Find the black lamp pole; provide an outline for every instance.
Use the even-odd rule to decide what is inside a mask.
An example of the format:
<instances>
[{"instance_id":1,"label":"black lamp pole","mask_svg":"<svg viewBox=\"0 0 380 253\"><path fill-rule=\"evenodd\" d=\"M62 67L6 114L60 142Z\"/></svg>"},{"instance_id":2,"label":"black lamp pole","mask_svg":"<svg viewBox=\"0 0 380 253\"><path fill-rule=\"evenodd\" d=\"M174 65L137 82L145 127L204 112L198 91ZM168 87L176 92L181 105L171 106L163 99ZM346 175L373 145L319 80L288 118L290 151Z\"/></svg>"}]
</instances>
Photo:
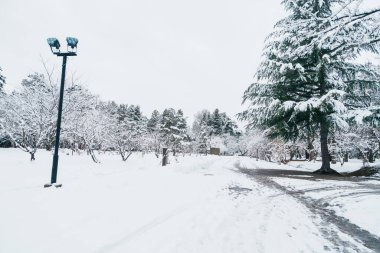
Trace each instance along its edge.
<instances>
[{"instance_id":1,"label":"black lamp pole","mask_svg":"<svg viewBox=\"0 0 380 253\"><path fill-rule=\"evenodd\" d=\"M59 101L58 112L57 125L55 142L55 146L53 160L52 171L51 180L51 184L52 184L56 183L57 179L58 162L59 156L58 154L60 141L61 120L62 114L63 101L64 87L65 78L66 66L67 56L63 56L62 70L61 81L60 92Z\"/></svg>"},{"instance_id":2,"label":"black lamp pole","mask_svg":"<svg viewBox=\"0 0 380 253\"><path fill-rule=\"evenodd\" d=\"M65 79L66 67L67 57L70 56L77 56L76 52L65 52L63 53L59 51L58 52L54 52L52 48L52 52L56 55L60 57L63 57L62 70L61 79L60 92L58 110L57 126L56 130L55 145L52 168L51 180L51 184L45 184L44 187L49 187L56 183L57 181L58 163L59 157L58 152L59 154L60 135L61 127L61 122L63 106L63 101L64 89ZM63 186L60 184L54 186L58 187ZM58 48L59 50L59 45Z\"/></svg>"}]
</instances>

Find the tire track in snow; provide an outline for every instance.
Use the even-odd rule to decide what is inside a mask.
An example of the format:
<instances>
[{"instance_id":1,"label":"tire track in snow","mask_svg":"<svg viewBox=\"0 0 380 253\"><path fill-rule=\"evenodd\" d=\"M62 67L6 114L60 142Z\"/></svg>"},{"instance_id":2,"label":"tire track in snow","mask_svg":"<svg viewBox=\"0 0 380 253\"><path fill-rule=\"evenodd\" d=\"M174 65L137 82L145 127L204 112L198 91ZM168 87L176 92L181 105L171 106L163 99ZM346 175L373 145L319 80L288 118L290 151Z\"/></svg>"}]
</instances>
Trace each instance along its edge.
<instances>
[{"instance_id":1,"label":"tire track in snow","mask_svg":"<svg viewBox=\"0 0 380 253\"><path fill-rule=\"evenodd\" d=\"M211 198L205 198L207 199L199 200L195 201L184 206L177 207L173 211L153 219L151 221L129 233L110 243L103 246L95 252L98 253L108 253L118 249L132 240L141 236L153 229L160 226L165 224L168 220L174 219L180 215L202 203L207 203L213 199ZM200 169L203 170L215 167L220 167L222 163L232 164L233 159L231 158L226 161L214 160L208 161L200 166Z\"/></svg>"},{"instance_id":2,"label":"tire track in snow","mask_svg":"<svg viewBox=\"0 0 380 253\"><path fill-rule=\"evenodd\" d=\"M144 234L150 230L153 229L158 226L165 223L167 221L183 213L190 208L191 205L187 206L180 207L169 213L165 215L156 218L152 220L144 225L113 242L103 246L103 247L97 250L96 253L108 253L131 240Z\"/></svg>"},{"instance_id":3,"label":"tire track in snow","mask_svg":"<svg viewBox=\"0 0 380 253\"><path fill-rule=\"evenodd\" d=\"M304 205L315 217L312 217L313 221L317 226L325 237L332 242L333 242L337 250L341 252L350 252L351 249L355 252L360 252L360 250L357 246L350 242L341 238L338 234L338 232L342 232L347 235L348 235L369 249L377 253L380 248L380 238L373 234L352 223L347 219L338 215L332 210L327 209L325 205L321 203L321 200L315 200L304 195L305 191L297 190L292 190L273 181L270 177L276 177L276 175L271 175L267 173L263 174L257 169L249 169L239 163L239 162L234 165L240 172L245 174L259 183L264 186L276 189L283 193L279 195L285 194L295 198L300 203ZM338 230L332 228L331 224L335 226ZM379 191L375 190L376 194ZM334 196L335 198L340 196Z\"/></svg>"}]
</instances>

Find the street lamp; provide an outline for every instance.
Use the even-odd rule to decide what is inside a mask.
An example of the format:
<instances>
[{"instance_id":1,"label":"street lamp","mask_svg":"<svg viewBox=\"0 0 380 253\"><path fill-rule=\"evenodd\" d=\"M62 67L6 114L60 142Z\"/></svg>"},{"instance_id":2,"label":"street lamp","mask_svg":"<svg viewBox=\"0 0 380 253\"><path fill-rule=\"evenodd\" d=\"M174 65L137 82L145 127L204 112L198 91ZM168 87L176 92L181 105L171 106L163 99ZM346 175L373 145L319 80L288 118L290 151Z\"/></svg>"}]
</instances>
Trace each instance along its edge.
<instances>
[{"instance_id":1,"label":"street lamp","mask_svg":"<svg viewBox=\"0 0 380 253\"><path fill-rule=\"evenodd\" d=\"M56 131L55 146L53 160L52 168L51 183L43 185L45 188L54 185L57 187L61 187L61 184L56 184L57 179L58 163L58 155L60 139L61 122L63 102L64 87L66 67L67 56L77 56L76 48L77 50L78 38L68 37L66 38L67 46L67 52L60 52L60 44L57 38L48 38L47 41L51 49L52 53L59 57L63 57L62 69L61 80L60 93L58 111L57 127Z\"/></svg>"}]
</instances>

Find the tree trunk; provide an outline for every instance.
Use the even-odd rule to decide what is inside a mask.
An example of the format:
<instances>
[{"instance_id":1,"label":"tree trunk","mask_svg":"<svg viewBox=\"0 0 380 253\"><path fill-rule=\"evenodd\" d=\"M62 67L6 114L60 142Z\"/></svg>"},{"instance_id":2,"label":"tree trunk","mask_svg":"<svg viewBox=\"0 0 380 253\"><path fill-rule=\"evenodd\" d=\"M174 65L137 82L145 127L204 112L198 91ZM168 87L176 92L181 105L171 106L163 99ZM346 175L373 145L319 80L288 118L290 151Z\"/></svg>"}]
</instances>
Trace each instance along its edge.
<instances>
[{"instance_id":1,"label":"tree trunk","mask_svg":"<svg viewBox=\"0 0 380 253\"><path fill-rule=\"evenodd\" d=\"M305 150L305 159L310 161L310 158L309 160L310 156L309 151L307 150Z\"/></svg>"},{"instance_id":2,"label":"tree trunk","mask_svg":"<svg viewBox=\"0 0 380 253\"><path fill-rule=\"evenodd\" d=\"M321 147L322 165L320 169L314 172L314 173L321 174L336 174L334 175L340 174L331 168L330 165L330 157L328 147L328 123L325 115L322 115L320 121L320 139Z\"/></svg>"},{"instance_id":3,"label":"tree trunk","mask_svg":"<svg viewBox=\"0 0 380 253\"><path fill-rule=\"evenodd\" d=\"M31 157L31 161L34 161L35 159L35 152L30 152Z\"/></svg>"},{"instance_id":4,"label":"tree trunk","mask_svg":"<svg viewBox=\"0 0 380 253\"><path fill-rule=\"evenodd\" d=\"M168 156L167 158L168 153L168 149L167 148L163 148L163 155L162 162L162 166L166 166L167 164L167 160Z\"/></svg>"},{"instance_id":5,"label":"tree trunk","mask_svg":"<svg viewBox=\"0 0 380 253\"><path fill-rule=\"evenodd\" d=\"M344 155L344 162L348 162L348 154L347 151Z\"/></svg>"},{"instance_id":6,"label":"tree trunk","mask_svg":"<svg viewBox=\"0 0 380 253\"><path fill-rule=\"evenodd\" d=\"M120 147L118 151L122 159L122 161L125 161L125 153Z\"/></svg>"},{"instance_id":7,"label":"tree trunk","mask_svg":"<svg viewBox=\"0 0 380 253\"><path fill-rule=\"evenodd\" d=\"M90 154L92 159L95 163L99 163L99 161L96 157L93 150L90 149L89 151L89 155Z\"/></svg>"},{"instance_id":8,"label":"tree trunk","mask_svg":"<svg viewBox=\"0 0 380 253\"><path fill-rule=\"evenodd\" d=\"M124 161L125 161L134 153L131 151L130 150L127 156L126 156Z\"/></svg>"},{"instance_id":9,"label":"tree trunk","mask_svg":"<svg viewBox=\"0 0 380 253\"><path fill-rule=\"evenodd\" d=\"M256 161L259 161L259 150L257 147L256 152Z\"/></svg>"},{"instance_id":10,"label":"tree trunk","mask_svg":"<svg viewBox=\"0 0 380 253\"><path fill-rule=\"evenodd\" d=\"M371 149L369 149L368 155L368 159L369 163L374 163L374 157L373 150Z\"/></svg>"}]
</instances>

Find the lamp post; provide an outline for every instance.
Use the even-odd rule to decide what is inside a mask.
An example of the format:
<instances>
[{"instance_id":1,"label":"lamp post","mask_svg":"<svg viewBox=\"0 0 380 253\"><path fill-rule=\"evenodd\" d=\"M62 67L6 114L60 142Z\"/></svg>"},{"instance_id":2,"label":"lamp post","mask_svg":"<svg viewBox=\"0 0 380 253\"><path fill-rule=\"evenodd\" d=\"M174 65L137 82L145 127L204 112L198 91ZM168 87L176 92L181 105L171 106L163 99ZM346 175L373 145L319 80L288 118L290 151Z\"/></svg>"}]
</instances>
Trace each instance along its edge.
<instances>
[{"instance_id":1,"label":"lamp post","mask_svg":"<svg viewBox=\"0 0 380 253\"><path fill-rule=\"evenodd\" d=\"M60 139L61 121L62 116L63 100L64 88L66 68L67 56L75 56L77 55L76 51L78 42L78 39L71 37L66 37L67 45L67 52L60 52L60 44L57 38L48 38L47 41L51 49L52 53L59 57L63 57L62 70L61 79L60 92L58 109L58 113L56 133L54 153L53 160L52 169L51 180L50 184L45 184L44 186L45 188L54 185L57 187L61 187L61 184L56 184L57 180L58 162L58 155Z\"/></svg>"}]
</instances>

